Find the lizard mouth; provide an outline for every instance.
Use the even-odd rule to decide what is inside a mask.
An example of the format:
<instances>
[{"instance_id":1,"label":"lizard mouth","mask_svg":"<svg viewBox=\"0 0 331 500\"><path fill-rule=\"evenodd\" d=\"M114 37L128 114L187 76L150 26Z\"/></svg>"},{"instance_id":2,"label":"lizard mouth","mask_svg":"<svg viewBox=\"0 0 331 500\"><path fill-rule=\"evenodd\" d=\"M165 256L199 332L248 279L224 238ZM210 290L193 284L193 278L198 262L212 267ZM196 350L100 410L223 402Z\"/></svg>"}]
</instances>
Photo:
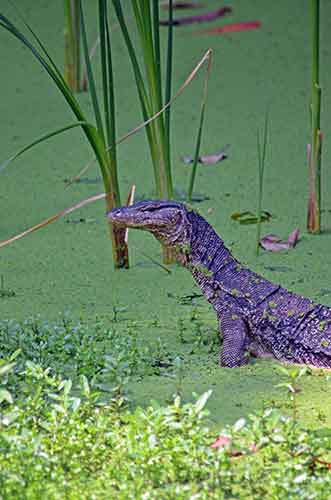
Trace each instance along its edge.
<instances>
[{"instance_id":1,"label":"lizard mouth","mask_svg":"<svg viewBox=\"0 0 331 500\"><path fill-rule=\"evenodd\" d=\"M121 207L123 208L118 208L114 209L107 213L107 216L114 225L119 226L130 227L137 226L134 224L138 222L134 216L133 209Z\"/></svg>"}]
</instances>

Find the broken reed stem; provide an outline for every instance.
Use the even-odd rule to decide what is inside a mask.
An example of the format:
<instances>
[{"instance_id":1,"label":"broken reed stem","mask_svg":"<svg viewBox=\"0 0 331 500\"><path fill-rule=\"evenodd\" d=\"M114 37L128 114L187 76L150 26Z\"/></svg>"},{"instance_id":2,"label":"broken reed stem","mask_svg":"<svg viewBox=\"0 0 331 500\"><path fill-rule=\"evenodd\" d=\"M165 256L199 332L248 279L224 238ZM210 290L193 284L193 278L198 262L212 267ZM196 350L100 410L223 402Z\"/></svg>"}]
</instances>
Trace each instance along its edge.
<instances>
[{"instance_id":1,"label":"broken reed stem","mask_svg":"<svg viewBox=\"0 0 331 500\"><path fill-rule=\"evenodd\" d=\"M320 129L321 107L321 89L319 79L319 28L320 6L319 0L311 0L312 32L312 77L311 100L311 143L308 147L307 152L309 171L309 193L307 223L307 230L311 233L319 234L321 230L321 163L322 141L322 133Z\"/></svg>"}]
</instances>

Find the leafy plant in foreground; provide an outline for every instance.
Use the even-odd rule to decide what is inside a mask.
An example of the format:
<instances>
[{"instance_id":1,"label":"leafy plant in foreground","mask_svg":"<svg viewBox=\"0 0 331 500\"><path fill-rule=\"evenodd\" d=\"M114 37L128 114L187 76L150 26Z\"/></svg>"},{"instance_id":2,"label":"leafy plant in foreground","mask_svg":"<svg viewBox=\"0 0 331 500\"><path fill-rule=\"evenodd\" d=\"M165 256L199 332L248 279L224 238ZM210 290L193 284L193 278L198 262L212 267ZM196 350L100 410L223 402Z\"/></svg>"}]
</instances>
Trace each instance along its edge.
<instances>
[{"instance_id":1,"label":"leafy plant in foreground","mask_svg":"<svg viewBox=\"0 0 331 500\"><path fill-rule=\"evenodd\" d=\"M113 498L124 500L129 498L172 499L186 500L194 498L205 500L260 498L324 499L329 497L331 482L328 457L331 451L329 430L312 431L293 424L291 418L282 416L277 410L269 409L236 422L222 429L217 447L212 445L216 433L208 428L206 405L212 391L208 391L191 403L183 404L178 396L164 408L156 403L146 409L138 408L133 412L119 411L110 404L99 406L93 401L88 383L82 384L79 392L74 394L70 381L48 374L34 366L27 369L21 380L26 388L25 396L17 402L14 412L0 415L0 494L7 499L24 498L38 499L46 495L50 498ZM289 432L292 440L288 447Z\"/></svg>"}]
</instances>

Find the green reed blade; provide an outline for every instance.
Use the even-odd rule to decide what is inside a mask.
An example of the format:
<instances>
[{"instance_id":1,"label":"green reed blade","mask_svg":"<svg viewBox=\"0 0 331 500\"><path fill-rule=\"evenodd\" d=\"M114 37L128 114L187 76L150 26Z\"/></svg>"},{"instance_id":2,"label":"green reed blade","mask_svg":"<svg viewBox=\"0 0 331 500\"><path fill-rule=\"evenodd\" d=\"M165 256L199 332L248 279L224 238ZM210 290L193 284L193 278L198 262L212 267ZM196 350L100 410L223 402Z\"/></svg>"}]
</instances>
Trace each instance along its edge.
<instances>
[{"instance_id":1,"label":"green reed blade","mask_svg":"<svg viewBox=\"0 0 331 500\"><path fill-rule=\"evenodd\" d=\"M193 163L190 178L188 192L187 196L189 202L192 202L193 191L197 170L199 156L202 137L202 133L206 107L208 94L208 86L211 69L211 54L207 61L208 67L207 65L207 70L204 82L203 96L202 99L200 116L199 125L196 143Z\"/></svg>"},{"instance_id":2,"label":"green reed blade","mask_svg":"<svg viewBox=\"0 0 331 500\"><path fill-rule=\"evenodd\" d=\"M168 20L169 22L168 30L167 51L166 79L165 88L165 103L169 102L171 98L172 75L173 61L173 24L172 26L173 18L173 0L169 0L168 12L169 14ZM167 153L169 158L171 157L170 146L170 116L171 110L169 106L165 112L165 130L167 147L168 151Z\"/></svg>"},{"instance_id":3,"label":"green reed blade","mask_svg":"<svg viewBox=\"0 0 331 500\"><path fill-rule=\"evenodd\" d=\"M195 178L196 178L197 168L199 156L202 137L202 132L204 120L205 110L205 106L203 105L201 109L199 124L195 150L194 157L191 174L189 184L188 193L187 197L189 202L192 202L192 198L194 186Z\"/></svg>"},{"instance_id":4,"label":"green reed blade","mask_svg":"<svg viewBox=\"0 0 331 500\"><path fill-rule=\"evenodd\" d=\"M263 144L261 150L261 143L259 131L257 131L257 143L258 165L258 196L257 219L256 246L256 255L259 256L261 233L261 224L263 220L262 208L263 190L264 171L265 167L266 150L268 137L269 111L267 111L265 116L265 120L263 134Z\"/></svg>"},{"instance_id":5,"label":"green reed blade","mask_svg":"<svg viewBox=\"0 0 331 500\"><path fill-rule=\"evenodd\" d=\"M45 141L52 137L62 133L66 131L79 126L79 127L83 126L88 127L96 131L95 126L87 122L79 122L79 121L60 128L54 131L44 134L26 146L25 146L0 165L0 172L5 169L8 165L24 153L36 145Z\"/></svg>"},{"instance_id":6,"label":"green reed blade","mask_svg":"<svg viewBox=\"0 0 331 500\"><path fill-rule=\"evenodd\" d=\"M124 16L120 0L112 0L115 11L122 33L128 52L131 62L134 74L137 89L142 111L144 121L147 121L149 117L153 115L150 105L143 77L140 68L135 50L128 29ZM156 146L157 142L155 136L155 128L152 123L146 126L146 132L154 169L155 183L157 192L160 192L160 184L159 173L156 168L157 163L158 153Z\"/></svg>"},{"instance_id":7,"label":"green reed blade","mask_svg":"<svg viewBox=\"0 0 331 500\"><path fill-rule=\"evenodd\" d=\"M109 100L108 67L108 52L111 50L107 43L106 36L107 10L107 3L103 0L99 0L98 4L99 10L99 23L100 43L101 65L103 92L104 105L105 121L107 141L106 140L107 147L112 143L111 138L112 135L111 130L112 127L111 122L111 113Z\"/></svg>"},{"instance_id":8,"label":"green reed blade","mask_svg":"<svg viewBox=\"0 0 331 500\"><path fill-rule=\"evenodd\" d=\"M105 140L104 131L101 115L93 73L90 57L87 39L85 22L84 17L84 13L82 8L82 4L81 0L79 0L80 17L83 49L87 73L88 83L88 87L90 94L94 111L97 127L104 141Z\"/></svg>"},{"instance_id":9,"label":"green reed blade","mask_svg":"<svg viewBox=\"0 0 331 500\"><path fill-rule=\"evenodd\" d=\"M156 76L157 80L158 98L160 104L162 105L162 82L161 62L160 47L160 27L159 20L160 22L159 13L159 0L153 0L153 25L154 47L154 53Z\"/></svg>"},{"instance_id":10,"label":"green reed blade","mask_svg":"<svg viewBox=\"0 0 331 500\"><path fill-rule=\"evenodd\" d=\"M94 151L102 169L106 158L101 147L99 139L97 137L97 131L83 124L88 123L72 91L68 86L59 70L40 41L38 43L45 55L44 57L36 48L23 34L20 30L7 19L4 15L0 14L0 25L27 47L36 59L49 75L54 82L69 105L78 120L83 123L82 128ZM34 34L34 39L39 40L37 36ZM32 29L29 27L29 31L33 33ZM51 62L49 62L44 58L46 57ZM24 24L28 27L27 23Z\"/></svg>"}]
</instances>

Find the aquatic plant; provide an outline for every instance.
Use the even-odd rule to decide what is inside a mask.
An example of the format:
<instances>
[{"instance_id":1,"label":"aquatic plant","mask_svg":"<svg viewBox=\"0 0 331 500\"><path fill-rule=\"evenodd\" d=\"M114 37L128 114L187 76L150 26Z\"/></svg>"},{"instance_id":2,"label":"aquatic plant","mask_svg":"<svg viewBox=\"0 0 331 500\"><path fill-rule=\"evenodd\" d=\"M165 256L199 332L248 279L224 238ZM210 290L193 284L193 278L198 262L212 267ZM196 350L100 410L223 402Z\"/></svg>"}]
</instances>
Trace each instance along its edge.
<instances>
[{"instance_id":1,"label":"aquatic plant","mask_svg":"<svg viewBox=\"0 0 331 500\"><path fill-rule=\"evenodd\" d=\"M81 127L94 153L99 165L104 183L106 207L107 211L121 205L117 166L116 143L115 109L113 75L110 34L107 15L107 0L98 0L102 83L103 113L102 115L100 100L97 95L94 77L88 49L85 23L81 0L78 0L78 11L83 47L88 79L88 87L94 111L95 124L91 123L83 111L73 92L64 79L61 72L48 52L45 46L27 22L23 22L32 38L32 42L24 35L22 31L5 16L0 13L0 25L26 46L41 65L58 88L76 117L76 122L47 134L16 153L9 161L11 161L28 149L42 141L77 126ZM128 250L125 240L125 231L108 224L113 245L113 259L115 267L129 267Z\"/></svg>"},{"instance_id":2,"label":"aquatic plant","mask_svg":"<svg viewBox=\"0 0 331 500\"><path fill-rule=\"evenodd\" d=\"M319 76L319 43L320 33L319 28L320 8L320 4L319 0L311 0L312 42L312 69L311 92L311 143L307 147L307 156L309 171L309 194L308 203L307 226L308 231L312 233L320 233L321 229L321 164L322 142L322 133L320 128L321 108L321 90Z\"/></svg>"},{"instance_id":3,"label":"aquatic plant","mask_svg":"<svg viewBox=\"0 0 331 500\"><path fill-rule=\"evenodd\" d=\"M98 97L87 42L85 23L81 0L79 0L79 9L80 25L89 91L95 118L95 124L88 121L72 91L42 42L26 21L22 21L32 37L33 43L5 16L0 13L0 26L8 31L26 46L48 74L60 91L76 117L77 121L61 128L43 135L17 152L0 166L0 171L20 155L34 146L56 135L76 127L81 127L92 148L101 171L105 189L105 193L88 198L69 208L64 210L29 229L0 243L1 248L51 223L76 209L105 197L107 211L121 205L117 165L116 145L121 143L140 130L146 128L154 170L157 197L166 199L173 198L173 190L170 160L170 107L192 81L206 61L208 69L205 81L205 88L211 66L212 50L208 50L189 75L174 96L171 96L172 52L172 25L168 29L167 69L165 82L165 104L162 100L160 43L158 9L158 2L153 3L153 17L149 6L144 2L134 4L134 11L142 47L146 78L145 84L134 47L131 41L122 10L120 1L113 1L115 9L133 67L139 97L145 121L116 141L114 88L110 34L107 13L107 0L98 0L99 14L99 34L101 49L101 64L103 109ZM113 246L113 256L115 267L129 267L126 230L113 227L110 223L109 227ZM164 262L172 261L174 256L168 248L164 248ZM169 7L169 19L173 15L170 2ZM75 177L76 181L87 167Z\"/></svg>"},{"instance_id":4,"label":"aquatic plant","mask_svg":"<svg viewBox=\"0 0 331 500\"><path fill-rule=\"evenodd\" d=\"M162 78L159 15L159 1L148 2L140 0L132 1L133 17L138 34L139 44L142 55L142 64L139 63L138 49L136 49L131 37L129 28L122 7L121 1L113 0L113 5L133 69L138 94L144 120L154 115L161 110L164 105L170 101L171 96L173 54L173 37L172 24L168 29L168 39L165 78L165 97L163 101ZM170 143L170 107L168 107L164 115L162 114L146 126L146 132L154 170L155 190L156 197L160 199L173 199L173 184L171 168ZM163 247L164 263L173 261L173 256L169 248ZM169 18L171 21L173 14L172 2L169 2ZM142 76L144 71L146 77Z\"/></svg>"}]
</instances>

